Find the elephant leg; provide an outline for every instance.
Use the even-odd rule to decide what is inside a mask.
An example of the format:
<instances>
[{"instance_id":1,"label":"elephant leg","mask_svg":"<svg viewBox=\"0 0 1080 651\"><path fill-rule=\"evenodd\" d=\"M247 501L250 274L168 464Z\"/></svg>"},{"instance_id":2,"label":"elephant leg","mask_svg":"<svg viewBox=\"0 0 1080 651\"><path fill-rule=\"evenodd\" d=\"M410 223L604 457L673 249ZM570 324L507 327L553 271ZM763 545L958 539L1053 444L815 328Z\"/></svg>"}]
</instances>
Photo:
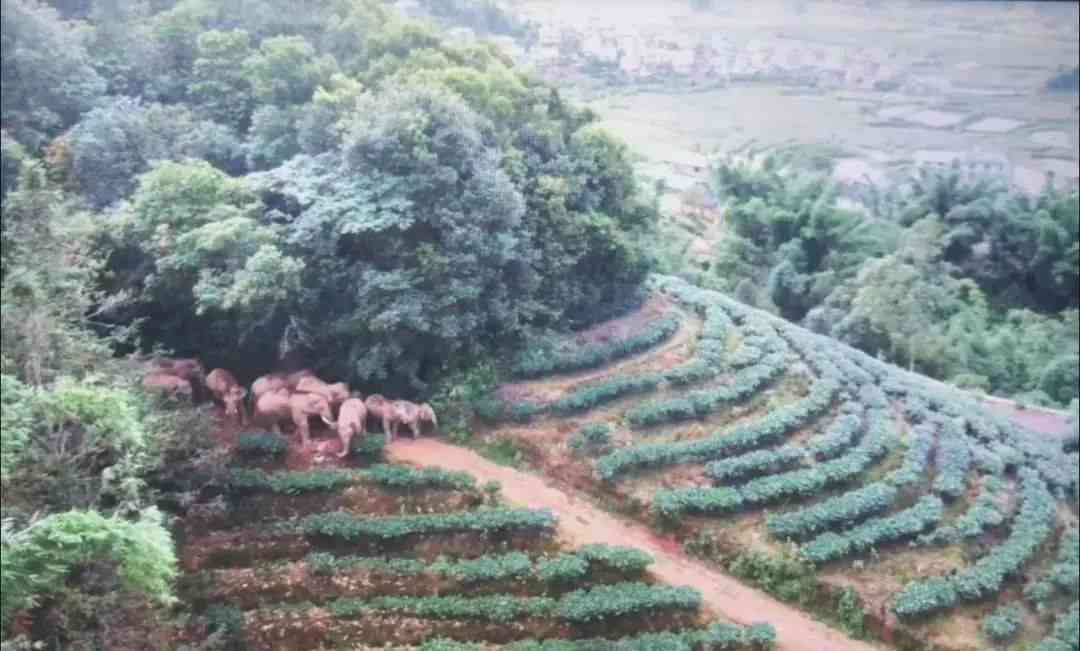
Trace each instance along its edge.
<instances>
[{"instance_id":1,"label":"elephant leg","mask_svg":"<svg viewBox=\"0 0 1080 651\"><path fill-rule=\"evenodd\" d=\"M339 435L341 446L341 450L337 453L338 458L343 458L349 454L351 441L354 433L352 427L350 427L338 433Z\"/></svg>"},{"instance_id":2,"label":"elephant leg","mask_svg":"<svg viewBox=\"0 0 1080 651\"><path fill-rule=\"evenodd\" d=\"M414 440L418 438L421 429L419 423L414 421L409 423L409 427L412 434Z\"/></svg>"},{"instance_id":3,"label":"elephant leg","mask_svg":"<svg viewBox=\"0 0 1080 651\"><path fill-rule=\"evenodd\" d=\"M382 419L382 424L386 439L386 444L392 443L394 436L394 432L392 424L391 419L384 415Z\"/></svg>"}]
</instances>

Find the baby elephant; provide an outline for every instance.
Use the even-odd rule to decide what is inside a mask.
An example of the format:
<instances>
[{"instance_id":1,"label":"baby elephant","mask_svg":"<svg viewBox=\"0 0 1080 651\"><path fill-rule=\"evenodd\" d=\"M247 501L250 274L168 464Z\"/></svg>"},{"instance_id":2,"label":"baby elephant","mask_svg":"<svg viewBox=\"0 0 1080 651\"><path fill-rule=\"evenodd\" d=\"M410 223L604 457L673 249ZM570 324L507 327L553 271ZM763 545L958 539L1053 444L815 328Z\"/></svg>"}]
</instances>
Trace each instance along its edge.
<instances>
[{"instance_id":1,"label":"baby elephant","mask_svg":"<svg viewBox=\"0 0 1080 651\"><path fill-rule=\"evenodd\" d=\"M238 417L241 424L246 424L247 420L243 402L247 394L247 390L241 386L230 372L224 369L218 368L211 371L206 378L206 385L216 399L222 402L225 408L225 414L226 418Z\"/></svg>"},{"instance_id":2,"label":"baby elephant","mask_svg":"<svg viewBox=\"0 0 1080 651\"><path fill-rule=\"evenodd\" d=\"M340 407L337 422L337 432L342 446L337 456L342 458L348 455L351 441L356 434L364 434L366 429L367 409L363 400L356 397L345 400Z\"/></svg>"}]
</instances>

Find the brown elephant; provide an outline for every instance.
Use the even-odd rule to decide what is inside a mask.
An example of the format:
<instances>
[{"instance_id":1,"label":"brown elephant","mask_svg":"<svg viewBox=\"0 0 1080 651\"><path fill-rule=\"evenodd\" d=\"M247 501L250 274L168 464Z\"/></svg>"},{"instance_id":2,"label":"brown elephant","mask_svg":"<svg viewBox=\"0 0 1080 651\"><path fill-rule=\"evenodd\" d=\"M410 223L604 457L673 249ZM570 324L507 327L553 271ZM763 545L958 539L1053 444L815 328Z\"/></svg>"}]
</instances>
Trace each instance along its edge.
<instances>
[{"instance_id":1,"label":"brown elephant","mask_svg":"<svg viewBox=\"0 0 1080 651\"><path fill-rule=\"evenodd\" d=\"M186 379L171 374L154 371L143 378L142 385L146 392L160 394L170 398L191 401L193 396L191 383Z\"/></svg>"},{"instance_id":2,"label":"brown elephant","mask_svg":"<svg viewBox=\"0 0 1080 651\"><path fill-rule=\"evenodd\" d=\"M332 406L338 406L350 397L350 391L349 387L346 383L340 382L331 384L327 383L315 376L303 376L297 381L294 391L298 393L313 393L325 397Z\"/></svg>"},{"instance_id":3,"label":"brown elephant","mask_svg":"<svg viewBox=\"0 0 1080 651\"><path fill-rule=\"evenodd\" d=\"M240 385L232 373L224 369L216 368L209 373L206 378L206 385L216 399L224 404L226 418L238 417L241 424L246 424L247 419L243 401L247 394L247 390Z\"/></svg>"},{"instance_id":4,"label":"brown elephant","mask_svg":"<svg viewBox=\"0 0 1080 651\"><path fill-rule=\"evenodd\" d=\"M420 431L420 421L421 407L415 404L401 399L388 403L384 408L382 414L383 427L387 437L387 442L391 442L397 435L401 425L406 425L412 434L414 439L418 438Z\"/></svg>"},{"instance_id":5,"label":"brown elephant","mask_svg":"<svg viewBox=\"0 0 1080 651\"><path fill-rule=\"evenodd\" d=\"M372 394L366 398L365 405L368 417L380 425L382 424L383 414L387 407L390 403L382 394Z\"/></svg>"},{"instance_id":6,"label":"brown elephant","mask_svg":"<svg viewBox=\"0 0 1080 651\"><path fill-rule=\"evenodd\" d=\"M192 398L201 399L202 390L205 386L206 376L205 368L201 361L195 358L162 358L155 358L152 363L153 370L149 373L160 375L171 375L187 381L192 389Z\"/></svg>"},{"instance_id":7,"label":"brown elephant","mask_svg":"<svg viewBox=\"0 0 1080 651\"><path fill-rule=\"evenodd\" d=\"M437 430L438 426L437 418L434 410L428 403L419 404L419 412L418 416L419 420L419 424L422 428L423 424L427 423L431 425L434 431Z\"/></svg>"},{"instance_id":8,"label":"brown elephant","mask_svg":"<svg viewBox=\"0 0 1080 651\"><path fill-rule=\"evenodd\" d=\"M302 369L291 373L277 372L261 376L253 382L250 393L252 397L253 404L257 401L260 396L270 391L275 391L279 389L287 389L291 392L295 391L300 380L306 377L313 377L314 373L308 369Z\"/></svg>"},{"instance_id":9,"label":"brown elephant","mask_svg":"<svg viewBox=\"0 0 1080 651\"><path fill-rule=\"evenodd\" d=\"M339 412L337 422L337 430L341 445L341 449L338 454L339 459L348 455L352 438L357 434L364 434L366 430L367 409L363 400L358 397L352 397L342 403Z\"/></svg>"},{"instance_id":10,"label":"brown elephant","mask_svg":"<svg viewBox=\"0 0 1080 651\"><path fill-rule=\"evenodd\" d=\"M262 394L255 405L254 419L260 423L270 423L275 431L280 433L280 420L291 419L300 435L302 444L306 449L310 442L310 430L309 417L318 416L330 427L337 427L328 401L321 395L310 393L289 393L286 388Z\"/></svg>"}]
</instances>

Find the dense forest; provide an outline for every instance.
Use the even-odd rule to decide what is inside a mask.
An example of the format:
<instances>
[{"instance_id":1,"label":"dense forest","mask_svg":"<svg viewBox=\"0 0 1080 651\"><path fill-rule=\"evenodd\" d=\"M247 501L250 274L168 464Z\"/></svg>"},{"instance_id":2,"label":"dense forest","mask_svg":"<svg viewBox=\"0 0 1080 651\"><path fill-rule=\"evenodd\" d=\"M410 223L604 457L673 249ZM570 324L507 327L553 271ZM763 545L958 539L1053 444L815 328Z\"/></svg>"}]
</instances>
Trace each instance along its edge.
<instances>
[{"instance_id":1,"label":"dense forest","mask_svg":"<svg viewBox=\"0 0 1080 651\"><path fill-rule=\"evenodd\" d=\"M1001 182L988 178L972 178L957 168L941 171L924 170L892 186L864 189L857 206L842 204L840 187L831 180L831 160L809 147L768 155L759 167L733 162L720 165L712 178L716 192L725 202L726 232L707 271L691 273L699 282L731 292L745 302L772 310L785 318L927 375L965 387L1020 398L1031 403L1064 406L1077 397L1080 385L1080 195L1048 185L1037 197L1013 193Z\"/></svg>"}]
</instances>

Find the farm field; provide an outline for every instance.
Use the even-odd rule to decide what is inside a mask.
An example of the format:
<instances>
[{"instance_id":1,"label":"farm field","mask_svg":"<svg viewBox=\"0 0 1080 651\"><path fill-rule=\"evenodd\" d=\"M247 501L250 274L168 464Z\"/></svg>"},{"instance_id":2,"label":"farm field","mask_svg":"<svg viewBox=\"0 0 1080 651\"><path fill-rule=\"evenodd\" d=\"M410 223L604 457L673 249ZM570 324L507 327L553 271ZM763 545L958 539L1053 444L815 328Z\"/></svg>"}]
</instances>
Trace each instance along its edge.
<instances>
[{"instance_id":1,"label":"farm field","mask_svg":"<svg viewBox=\"0 0 1080 651\"><path fill-rule=\"evenodd\" d=\"M606 507L636 519L718 568L852 631L865 630L902 648L1075 648L1077 607L1077 489L1080 470L1075 430L1063 436L1030 432L986 409L972 397L904 371L707 290L670 278L657 278L652 306L669 302L668 312L652 313L620 338L592 344L587 332L553 352L532 351L514 367L520 380L504 385L477 410L489 424L478 433L480 449L515 449L517 462L537 470L568 491L581 491Z\"/></svg>"},{"instance_id":2,"label":"farm field","mask_svg":"<svg viewBox=\"0 0 1080 651\"><path fill-rule=\"evenodd\" d=\"M381 462L382 435L354 442L352 458L340 467L321 462L302 468L286 439L275 434L243 433L235 440L229 490L217 501L192 510L183 525L181 594L195 615L180 636L187 643L213 638L233 649L274 650L388 648L439 651L499 648L532 651L544 649L770 649L775 635L771 626L727 624L702 607L702 594L693 588L657 583L648 571L653 557L637 549L603 544L570 546L555 536L557 520L551 511L515 507L502 502L498 486L482 485L466 473Z\"/></svg>"},{"instance_id":3,"label":"farm field","mask_svg":"<svg viewBox=\"0 0 1080 651\"><path fill-rule=\"evenodd\" d=\"M1008 159L1010 181L1018 188L1037 193L1051 171L1060 183L1076 184L1080 145L1076 96L1046 94L1044 84L1062 68L1078 64L1076 3L861 2L847 1L805 3L792 0L767 0L736 8L722 2L674 3L549 0L521 0L503 3L507 11L536 27L531 39L496 39L514 59L597 112L604 125L631 145L649 174L670 178L673 186L685 182L687 162L702 156L726 156L793 144L836 146L842 151L837 177L846 183L877 182L892 172L927 160L970 156Z\"/></svg>"}]
</instances>

